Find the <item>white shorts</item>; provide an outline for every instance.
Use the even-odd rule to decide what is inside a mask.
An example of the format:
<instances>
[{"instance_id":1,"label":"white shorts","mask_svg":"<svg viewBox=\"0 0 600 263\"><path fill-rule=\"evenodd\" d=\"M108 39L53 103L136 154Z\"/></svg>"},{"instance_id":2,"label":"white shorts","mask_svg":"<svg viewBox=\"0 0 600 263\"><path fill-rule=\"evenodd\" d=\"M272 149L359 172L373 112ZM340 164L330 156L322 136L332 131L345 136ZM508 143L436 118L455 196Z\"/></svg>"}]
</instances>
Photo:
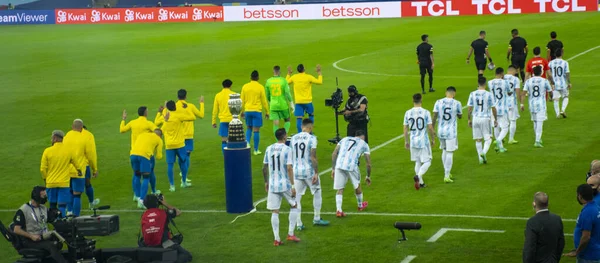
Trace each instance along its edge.
<instances>
[{"instance_id":1,"label":"white shorts","mask_svg":"<svg viewBox=\"0 0 600 263\"><path fill-rule=\"evenodd\" d=\"M509 125L509 118L507 114L501 116L497 116L498 127L502 129L507 129Z\"/></svg>"},{"instance_id":2,"label":"white shorts","mask_svg":"<svg viewBox=\"0 0 600 263\"><path fill-rule=\"evenodd\" d=\"M474 118L472 123L473 135L473 139L476 140L483 139L487 140L491 139L491 122L489 118Z\"/></svg>"},{"instance_id":3,"label":"white shorts","mask_svg":"<svg viewBox=\"0 0 600 263\"><path fill-rule=\"evenodd\" d=\"M453 138L455 139L439 139L440 145L440 149L445 150L449 152L453 152L457 150L458 148L458 143L457 138Z\"/></svg>"},{"instance_id":4,"label":"white shorts","mask_svg":"<svg viewBox=\"0 0 600 263\"><path fill-rule=\"evenodd\" d=\"M275 193L271 192L268 193L267 202L267 209L270 210L279 210L281 205L282 200L285 196L285 198L291 206L295 206L296 204L295 198L292 197L292 193L291 190L287 190L289 191L279 193Z\"/></svg>"},{"instance_id":5,"label":"white shorts","mask_svg":"<svg viewBox=\"0 0 600 263\"><path fill-rule=\"evenodd\" d=\"M547 120L547 115L546 111L542 111L538 112L531 112L531 120L534 121L543 121Z\"/></svg>"},{"instance_id":6,"label":"white shorts","mask_svg":"<svg viewBox=\"0 0 600 263\"><path fill-rule=\"evenodd\" d=\"M357 171L348 171L335 168L334 183L334 190L337 190L344 189L348 179L350 180L354 188L352 189L356 189L359 187L361 179L360 173L357 169Z\"/></svg>"},{"instance_id":7,"label":"white shorts","mask_svg":"<svg viewBox=\"0 0 600 263\"><path fill-rule=\"evenodd\" d=\"M509 121L515 121L520 118L519 109L516 107L511 107L513 108L509 108L508 117Z\"/></svg>"},{"instance_id":8,"label":"white shorts","mask_svg":"<svg viewBox=\"0 0 600 263\"><path fill-rule=\"evenodd\" d=\"M569 91L568 89L565 89L561 90L555 90L551 93L553 93L553 99L556 100L560 99L561 98L567 98L569 95Z\"/></svg>"},{"instance_id":9,"label":"white shorts","mask_svg":"<svg viewBox=\"0 0 600 263\"><path fill-rule=\"evenodd\" d=\"M431 147L421 148L412 148L411 146L410 150L411 156L411 161L418 161L422 163L429 162L432 158L432 154Z\"/></svg>"},{"instance_id":10,"label":"white shorts","mask_svg":"<svg viewBox=\"0 0 600 263\"><path fill-rule=\"evenodd\" d=\"M311 178L305 179L295 179L295 184L297 195L304 195L306 191L307 188L310 188L311 193L314 195L317 190L321 189L320 178L319 179L317 183L315 184L312 183L312 176Z\"/></svg>"}]
</instances>

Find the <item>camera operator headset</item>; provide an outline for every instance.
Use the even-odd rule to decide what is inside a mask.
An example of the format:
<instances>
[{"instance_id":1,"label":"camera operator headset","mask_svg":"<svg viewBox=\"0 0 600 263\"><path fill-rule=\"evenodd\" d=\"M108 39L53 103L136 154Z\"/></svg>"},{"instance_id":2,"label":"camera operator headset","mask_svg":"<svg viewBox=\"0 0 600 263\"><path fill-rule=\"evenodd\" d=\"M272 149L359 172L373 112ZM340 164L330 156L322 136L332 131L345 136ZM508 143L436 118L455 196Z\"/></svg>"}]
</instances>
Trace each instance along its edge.
<instances>
[{"instance_id":1,"label":"camera operator headset","mask_svg":"<svg viewBox=\"0 0 600 263\"><path fill-rule=\"evenodd\" d=\"M178 230L173 219L174 218L181 215L181 211L178 209L168 204L164 199L163 195L147 195L144 200L144 205L147 209L142 216L141 221L141 233L143 237L139 239L139 247L152 247L173 249L177 251L177 259L176 263L184 263L192 261L192 255L181 246L183 239L181 233L173 236L169 228L169 222ZM166 209L159 208L162 204Z\"/></svg>"},{"instance_id":2,"label":"camera operator headset","mask_svg":"<svg viewBox=\"0 0 600 263\"><path fill-rule=\"evenodd\" d=\"M63 245L56 241L50 239L48 227L48 223L54 221L57 216L57 210L48 210L44 205L47 201L47 197L46 188L42 186L35 186L31 193L31 201L21 206L14 216L13 221L14 229L11 230L17 235L21 237L22 245L26 248L37 249L47 251L54 260L59 263L67 263L60 251Z\"/></svg>"},{"instance_id":3,"label":"camera operator headset","mask_svg":"<svg viewBox=\"0 0 600 263\"><path fill-rule=\"evenodd\" d=\"M365 95L359 94L357 88L353 85L348 86L348 94L349 96L342 114L344 114L344 119L348 122L347 129L347 136L354 136L357 130L361 130L365 132L365 142L369 143L368 142L368 133L367 128L369 120L369 116L367 111L368 105L368 101Z\"/></svg>"}]
</instances>

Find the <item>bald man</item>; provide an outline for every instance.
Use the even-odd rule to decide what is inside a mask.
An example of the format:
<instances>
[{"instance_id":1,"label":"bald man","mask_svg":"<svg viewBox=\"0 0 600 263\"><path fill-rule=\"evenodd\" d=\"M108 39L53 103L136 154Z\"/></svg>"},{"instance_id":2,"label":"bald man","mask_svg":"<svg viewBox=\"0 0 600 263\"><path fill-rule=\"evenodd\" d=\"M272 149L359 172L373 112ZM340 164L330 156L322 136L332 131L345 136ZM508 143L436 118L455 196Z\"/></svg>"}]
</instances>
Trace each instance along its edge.
<instances>
[{"instance_id":1,"label":"bald man","mask_svg":"<svg viewBox=\"0 0 600 263\"><path fill-rule=\"evenodd\" d=\"M599 207L600 207L600 194L598 193L600 185L600 174L596 174L588 178L587 183L587 184L591 186L594 191L594 200Z\"/></svg>"},{"instance_id":2,"label":"bald man","mask_svg":"<svg viewBox=\"0 0 600 263\"><path fill-rule=\"evenodd\" d=\"M590 170L587 175L587 178L589 178L593 175L600 175L600 160L594 160L591 162L590 169Z\"/></svg>"},{"instance_id":3,"label":"bald man","mask_svg":"<svg viewBox=\"0 0 600 263\"><path fill-rule=\"evenodd\" d=\"M533 206L537 214L528 220L525 232L525 240L523 250L523 263L536 263L538 262L551 263L559 262L565 245L563 226L560 216L549 212L548 207L548 194L541 192L537 192L534 196Z\"/></svg>"}]
</instances>

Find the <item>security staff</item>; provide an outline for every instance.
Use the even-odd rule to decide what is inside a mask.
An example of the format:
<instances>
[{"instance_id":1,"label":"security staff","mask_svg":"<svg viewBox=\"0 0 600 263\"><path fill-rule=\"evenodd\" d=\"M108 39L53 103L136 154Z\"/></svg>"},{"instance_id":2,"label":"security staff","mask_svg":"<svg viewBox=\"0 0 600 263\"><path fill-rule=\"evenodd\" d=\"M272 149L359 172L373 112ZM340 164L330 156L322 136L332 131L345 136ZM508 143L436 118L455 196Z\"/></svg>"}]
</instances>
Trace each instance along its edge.
<instances>
[{"instance_id":1,"label":"security staff","mask_svg":"<svg viewBox=\"0 0 600 263\"><path fill-rule=\"evenodd\" d=\"M355 136L356 131L360 130L364 131L365 135L365 142L369 143L368 142L368 138L367 125L369 121L369 118L367 110L368 106L368 101L366 96L359 94L357 88L353 85L348 86L348 93L349 97L345 106L345 110L341 112L344 114L344 119L348 122L347 129L347 136Z\"/></svg>"}]
</instances>

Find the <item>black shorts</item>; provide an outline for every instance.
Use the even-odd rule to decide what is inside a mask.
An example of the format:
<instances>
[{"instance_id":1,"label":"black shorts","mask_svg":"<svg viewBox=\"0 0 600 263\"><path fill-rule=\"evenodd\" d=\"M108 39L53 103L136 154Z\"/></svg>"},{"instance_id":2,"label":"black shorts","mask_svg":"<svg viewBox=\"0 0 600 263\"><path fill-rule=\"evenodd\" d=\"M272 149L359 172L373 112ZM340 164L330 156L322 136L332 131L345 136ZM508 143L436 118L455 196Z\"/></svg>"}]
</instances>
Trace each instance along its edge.
<instances>
[{"instance_id":1,"label":"black shorts","mask_svg":"<svg viewBox=\"0 0 600 263\"><path fill-rule=\"evenodd\" d=\"M475 62L475 63L477 70L485 70L486 68L487 60L486 58L478 59L476 57Z\"/></svg>"},{"instance_id":2,"label":"black shorts","mask_svg":"<svg viewBox=\"0 0 600 263\"><path fill-rule=\"evenodd\" d=\"M432 69L430 64L426 63L419 63L420 74L423 75L427 74L425 73L432 74L433 74L433 69Z\"/></svg>"},{"instance_id":3,"label":"black shorts","mask_svg":"<svg viewBox=\"0 0 600 263\"><path fill-rule=\"evenodd\" d=\"M513 55L511 61L513 66L516 68L524 70L525 68L525 56L523 55Z\"/></svg>"}]
</instances>

